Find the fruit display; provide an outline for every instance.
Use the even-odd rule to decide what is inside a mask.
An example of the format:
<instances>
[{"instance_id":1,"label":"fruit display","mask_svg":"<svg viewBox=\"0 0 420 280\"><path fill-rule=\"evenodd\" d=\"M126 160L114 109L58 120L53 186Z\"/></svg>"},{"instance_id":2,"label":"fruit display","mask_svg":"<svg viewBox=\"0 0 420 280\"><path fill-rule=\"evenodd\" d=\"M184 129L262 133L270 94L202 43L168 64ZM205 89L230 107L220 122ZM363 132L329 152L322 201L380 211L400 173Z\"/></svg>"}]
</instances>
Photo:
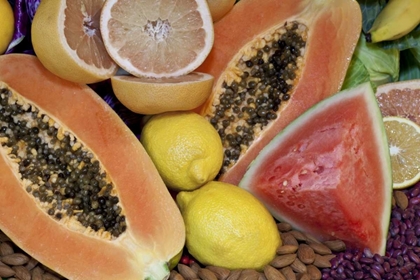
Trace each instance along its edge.
<instances>
[{"instance_id":1,"label":"fruit display","mask_svg":"<svg viewBox=\"0 0 420 280\"><path fill-rule=\"evenodd\" d=\"M336 94L318 103L295 120L264 147L249 167L239 185L252 193L265 204L272 214L279 220L288 222L295 228L308 233L323 241L337 238L345 242L348 248L369 248L373 253L384 254L391 207L392 185L391 166L388 145L380 111L373 90L368 82L359 86ZM369 195L375 192L375 196Z\"/></svg>"},{"instance_id":2,"label":"fruit display","mask_svg":"<svg viewBox=\"0 0 420 280\"><path fill-rule=\"evenodd\" d=\"M247 167L265 145L290 122L314 104L339 91L343 82L349 62L360 34L361 16L359 5L354 1L308 1L247 0L239 2L221 21L215 23L215 41L211 53L197 71L210 73L215 79L212 95L198 110L218 131L223 141L225 152L225 157L219 180L237 185L244 174Z\"/></svg>"},{"instance_id":3,"label":"fruit display","mask_svg":"<svg viewBox=\"0 0 420 280\"><path fill-rule=\"evenodd\" d=\"M0 196L3 205L0 217L0 229L21 248L48 267L70 279L162 279L170 273L167 264L182 248L185 241L185 231L181 214L149 157L140 143L112 109L88 87L66 81L50 73L35 56L20 54L0 55L0 73L1 87L0 91L1 129L0 185L2 190Z\"/></svg>"},{"instance_id":4,"label":"fruit display","mask_svg":"<svg viewBox=\"0 0 420 280\"><path fill-rule=\"evenodd\" d=\"M250 280L420 279L420 158L418 154L420 67L420 27L415 9L418 0L384 1L345 0L183 0L179 1L129 0L0 0L0 46L4 42L5 54L0 55L0 184L0 279L5 280L127 279L170 280ZM284 146L286 137L291 147L300 145L301 157ZM12 7L14 19L3 17L4 7ZM279 173L280 168L294 170L294 175ZM266 202L270 199L276 202L277 212ZM281 182L270 189L266 181ZM13 38L1 36L9 34L13 25ZM340 124L336 129L318 129ZM268 195L261 198L255 190ZM291 211L294 219L285 219Z\"/></svg>"}]
</instances>

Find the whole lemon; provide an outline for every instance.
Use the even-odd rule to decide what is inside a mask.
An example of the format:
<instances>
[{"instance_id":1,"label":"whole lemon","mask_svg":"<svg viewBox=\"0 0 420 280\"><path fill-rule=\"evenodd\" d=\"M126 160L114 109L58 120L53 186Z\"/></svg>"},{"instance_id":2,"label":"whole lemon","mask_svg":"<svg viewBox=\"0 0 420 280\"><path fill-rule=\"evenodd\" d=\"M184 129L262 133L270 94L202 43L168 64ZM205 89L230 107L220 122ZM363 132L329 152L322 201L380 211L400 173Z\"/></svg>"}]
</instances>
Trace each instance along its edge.
<instances>
[{"instance_id":1,"label":"whole lemon","mask_svg":"<svg viewBox=\"0 0 420 280\"><path fill-rule=\"evenodd\" d=\"M154 163L166 185L170 188L177 191L186 190L193 190L214 179L218 173L222 165L223 159L223 148L221 139L216 130L205 118L198 114L193 112L168 112L152 116L144 126L141 135L140 140L146 150Z\"/></svg>"},{"instance_id":2,"label":"whole lemon","mask_svg":"<svg viewBox=\"0 0 420 280\"><path fill-rule=\"evenodd\" d=\"M0 54L3 54L7 49L13 37L14 29L14 16L13 11L11 6L7 0L0 0L0 50Z\"/></svg>"},{"instance_id":3,"label":"whole lemon","mask_svg":"<svg viewBox=\"0 0 420 280\"><path fill-rule=\"evenodd\" d=\"M281 244L281 239L274 219L262 203L250 193L245 190L231 184L215 181L211 181L197 190L190 192L183 191L177 195L176 200L183 216L186 228L186 246L190 254L203 264L224 267L230 269L256 269L260 270L275 257L277 247Z\"/></svg>"}]
</instances>

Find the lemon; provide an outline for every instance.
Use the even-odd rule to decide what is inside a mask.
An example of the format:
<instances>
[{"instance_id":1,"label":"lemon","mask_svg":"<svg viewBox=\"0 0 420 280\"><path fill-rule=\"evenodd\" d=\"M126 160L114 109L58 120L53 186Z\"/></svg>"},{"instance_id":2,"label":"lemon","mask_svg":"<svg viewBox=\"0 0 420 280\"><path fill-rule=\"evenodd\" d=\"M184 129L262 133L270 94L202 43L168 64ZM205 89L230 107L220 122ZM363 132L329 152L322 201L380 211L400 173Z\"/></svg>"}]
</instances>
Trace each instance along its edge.
<instances>
[{"instance_id":1,"label":"lemon","mask_svg":"<svg viewBox=\"0 0 420 280\"><path fill-rule=\"evenodd\" d=\"M245 190L231 184L215 181L211 181L197 190L190 192L183 191L177 195L176 200L183 216L186 227L186 246L191 255L203 264L224 267L230 269L256 269L260 270L275 257L277 247L281 244L280 236L274 219L262 203L250 193Z\"/></svg>"},{"instance_id":2,"label":"lemon","mask_svg":"<svg viewBox=\"0 0 420 280\"><path fill-rule=\"evenodd\" d=\"M223 149L221 140L215 128L203 117L196 113L187 111L183 112L178 111L176 112L168 112L152 116L147 122L143 128L140 140L146 150L154 163L166 185L170 188L177 191L186 190L193 190L214 179L222 166L223 156Z\"/></svg>"},{"instance_id":3,"label":"lemon","mask_svg":"<svg viewBox=\"0 0 420 280\"><path fill-rule=\"evenodd\" d=\"M412 186L420 180L420 126L410 120L405 118L388 116L383 118L389 145L391 161L393 184L393 189L403 189Z\"/></svg>"},{"instance_id":4,"label":"lemon","mask_svg":"<svg viewBox=\"0 0 420 280\"><path fill-rule=\"evenodd\" d=\"M1 25L0 32L0 54L3 54L7 49L13 37L14 29L14 18L13 11L11 6L7 0L0 0L0 27Z\"/></svg>"}]
</instances>

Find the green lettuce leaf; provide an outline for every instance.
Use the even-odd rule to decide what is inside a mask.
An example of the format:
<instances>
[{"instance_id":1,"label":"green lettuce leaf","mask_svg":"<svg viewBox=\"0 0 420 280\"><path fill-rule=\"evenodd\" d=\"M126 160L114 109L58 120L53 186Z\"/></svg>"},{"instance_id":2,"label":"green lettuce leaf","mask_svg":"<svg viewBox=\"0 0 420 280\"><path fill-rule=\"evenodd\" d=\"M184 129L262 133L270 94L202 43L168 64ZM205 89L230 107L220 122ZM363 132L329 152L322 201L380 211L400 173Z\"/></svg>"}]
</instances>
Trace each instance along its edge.
<instances>
[{"instance_id":1,"label":"green lettuce leaf","mask_svg":"<svg viewBox=\"0 0 420 280\"><path fill-rule=\"evenodd\" d=\"M357 56L353 56L350 62L349 67L347 71L346 76L341 89L342 90L354 87L362 83L370 81L370 76L368 71L365 66Z\"/></svg>"},{"instance_id":2,"label":"green lettuce leaf","mask_svg":"<svg viewBox=\"0 0 420 280\"><path fill-rule=\"evenodd\" d=\"M377 44L366 43L364 36L360 36L357 46L355 50L354 54L365 66L370 75L370 79L372 83L378 86L385 83L398 81L399 77L400 65L400 52L397 48L387 49L383 48Z\"/></svg>"}]
</instances>

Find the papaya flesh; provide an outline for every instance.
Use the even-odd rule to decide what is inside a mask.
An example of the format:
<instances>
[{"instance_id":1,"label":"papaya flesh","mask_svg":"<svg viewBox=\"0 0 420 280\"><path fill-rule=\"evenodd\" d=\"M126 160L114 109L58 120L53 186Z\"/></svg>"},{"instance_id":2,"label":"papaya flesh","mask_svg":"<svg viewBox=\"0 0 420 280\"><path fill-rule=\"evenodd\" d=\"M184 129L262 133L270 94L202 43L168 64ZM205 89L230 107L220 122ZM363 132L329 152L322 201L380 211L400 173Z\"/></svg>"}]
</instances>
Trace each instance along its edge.
<instances>
[{"instance_id":1,"label":"papaya flesh","mask_svg":"<svg viewBox=\"0 0 420 280\"><path fill-rule=\"evenodd\" d=\"M206 60L197 70L213 75L215 79L212 93L204 105L196 109L212 123L218 131L224 143L225 159L219 180L237 185L251 162L265 145L288 124L310 107L316 103L340 90L352 55L361 31L361 12L358 3L352 0L297 0L265 0L240 0L228 14L214 25L215 39L213 48Z\"/></svg>"},{"instance_id":2,"label":"papaya flesh","mask_svg":"<svg viewBox=\"0 0 420 280\"><path fill-rule=\"evenodd\" d=\"M184 246L185 230L181 214L152 162L136 137L110 107L89 87L65 81L46 70L35 56L20 54L9 54L0 57L1 136L0 159L0 200L2 204L0 214L0 229L6 234L21 248L40 262L67 278L74 279L163 279L169 275L167 264ZM101 173L85 181L91 172L97 172L94 162L98 162ZM39 135L32 144L25 143L25 137L33 137L33 133ZM30 173L37 168L37 164L48 166L39 173ZM37 157L50 147L55 152L48 152L48 158ZM61 147L66 153L61 157L57 151ZM97 224L89 223L90 215L95 218ZM83 220L76 218L90 212ZM75 152L76 157L71 157L71 151ZM35 122L31 116L38 115ZM102 208L97 213L98 203ZM21 124L26 120L26 128ZM66 207L73 211L65 212ZM36 121L39 125L34 129ZM31 149L24 150L31 145Z\"/></svg>"}]
</instances>

